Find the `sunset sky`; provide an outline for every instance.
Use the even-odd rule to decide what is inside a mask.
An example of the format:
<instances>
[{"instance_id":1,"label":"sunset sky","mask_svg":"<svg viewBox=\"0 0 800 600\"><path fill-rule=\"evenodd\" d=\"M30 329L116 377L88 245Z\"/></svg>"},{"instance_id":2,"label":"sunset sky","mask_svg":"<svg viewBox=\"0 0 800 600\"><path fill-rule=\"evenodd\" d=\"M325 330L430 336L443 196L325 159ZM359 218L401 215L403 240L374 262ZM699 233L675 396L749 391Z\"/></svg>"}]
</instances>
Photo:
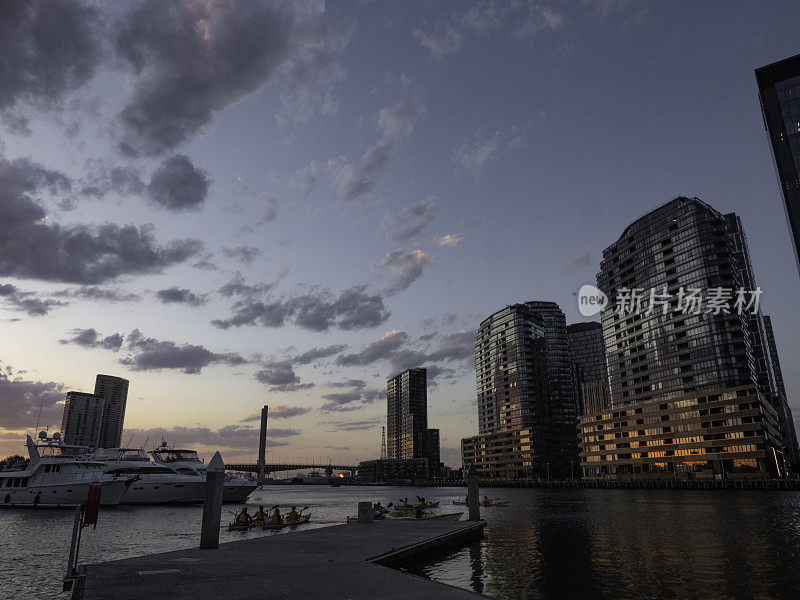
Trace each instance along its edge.
<instances>
[{"instance_id":1,"label":"sunset sky","mask_svg":"<svg viewBox=\"0 0 800 600\"><path fill-rule=\"evenodd\" d=\"M206 457L217 448L228 461L254 458L258 444L256 412L270 404L269 458L346 462L378 457L387 378L408 367L428 366L429 427L440 427L444 461L458 466L460 438L477 433L473 352L475 330L482 319L510 303L536 299L557 301L571 322L581 321L574 295L583 284L594 282L602 253L635 218L677 195L697 196L722 212L737 211L745 226L765 313L772 317L791 406L800 417L800 283L757 98L753 69L800 52L797 2L630 2L622 0L559 2L147 2L91 3L50 1L0 2L0 456L23 451L24 433L59 428L66 390L93 391L95 373L109 373L131 380L123 440L137 446L161 441L197 448Z\"/></svg>"}]
</instances>

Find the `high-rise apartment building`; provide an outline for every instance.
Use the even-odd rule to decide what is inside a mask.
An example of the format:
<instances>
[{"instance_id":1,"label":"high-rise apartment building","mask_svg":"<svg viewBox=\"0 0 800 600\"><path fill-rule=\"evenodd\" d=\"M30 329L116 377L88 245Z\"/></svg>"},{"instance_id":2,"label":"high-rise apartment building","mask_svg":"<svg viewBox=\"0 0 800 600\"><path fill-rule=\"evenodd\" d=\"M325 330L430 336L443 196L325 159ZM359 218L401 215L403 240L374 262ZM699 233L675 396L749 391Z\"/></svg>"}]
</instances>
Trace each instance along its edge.
<instances>
[{"instance_id":1,"label":"high-rise apartment building","mask_svg":"<svg viewBox=\"0 0 800 600\"><path fill-rule=\"evenodd\" d=\"M612 404L659 398L674 398L697 391L750 384L756 375L745 316L733 313L716 315L683 310L679 303L679 289L708 289L718 287L734 290L743 286L734 258L735 247L724 216L696 198L679 197L648 213L627 227L618 240L604 251L597 286L610 298L611 304L601 313ZM642 290L641 310L619 311L613 309L618 299L634 289ZM669 300L666 312L658 305L646 311L651 289ZM683 307L689 307L685 297Z\"/></svg>"},{"instance_id":2,"label":"high-rise apartment building","mask_svg":"<svg viewBox=\"0 0 800 600\"><path fill-rule=\"evenodd\" d=\"M547 369L547 376L550 400L549 407L551 421L553 425L569 428L570 434L574 433L578 415L579 402L574 383L571 365L569 340L567 332L565 315L557 303L548 301L528 301L525 306L542 317L545 331L545 345ZM575 441L574 434L570 440Z\"/></svg>"},{"instance_id":3,"label":"high-rise apartment building","mask_svg":"<svg viewBox=\"0 0 800 600\"><path fill-rule=\"evenodd\" d=\"M782 428L784 432L784 443L787 451L795 468L800 464L800 447L797 436L792 411L788 402L773 329L771 319L768 315L764 315L763 320L767 346L770 357L778 398L781 408L780 415Z\"/></svg>"},{"instance_id":4,"label":"high-rise apartment building","mask_svg":"<svg viewBox=\"0 0 800 600\"><path fill-rule=\"evenodd\" d=\"M66 396L60 433L65 444L83 446L93 449L98 447L101 434L101 428L105 402L103 397L92 394L70 391Z\"/></svg>"},{"instance_id":5,"label":"high-rise apartment building","mask_svg":"<svg viewBox=\"0 0 800 600\"><path fill-rule=\"evenodd\" d=\"M426 434L426 455L429 465L428 474L429 478L440 478L440 468L441 464L440 455L440 429L427 429Z\"/></svg>"},{"instance_id":6,"label":"high-rise apartment building","mask_svg":"<svg viewBox=\"0 0 800 600\"><path fill-rule=\"evenodd\" d=\"M124 421L129 381L123 378L107 375L97 374L94 394L105 399L99 442L99 447L106 448L121 447Z\"/></svg>"},{"instance_id":7,"label":"high-rise apartment building","mask_svg":"<svg viewBox=\"0 0 800 600\"><path fill-rule=\"evenodd\" d=\"M604 251L597 285L612 301L601 314L612 405L608 410L585 414L581 420L584 474L591 476L637 473L686 472L713 474L784 472L785 434L769 380L773 379L761 315L746 306L734 309L737 290L752 291L755 283L741 224L735 215L723 215L697 198L678 197L651 211L627 227L620 238ZM708 303L725 291L730 294L728 307L716 309ZM702 305L690 300L690 293L708 302Z\"/></svg>"},{"instance_id":8,"label":"high-rise apartment building","mask_svg":"<svg viewBox=\"0 0 800 600\"><path fill-rule=\"evenodd\" d=\"M404 459L427 458L426 436L427 432L427 373L425 368L413 368L405 371L387 380L387 453L389 459Z\"/></svg>"},{"instance_id":9,"label":"high-rise apartment building","mask_svg":"<svg viewBox=\"0 0 800 600\"><path fill-rule=\"evenodd\" d=\"M602 326L599 322L581 322L572 324L566 327L568 338L575 385L580 401L579 413L600 411L609 406L610 402Z\"/></svg>"},{"instance_id":10,"label":"high-rise apartment building","mask_svg":"<svg viewBox=\"0 0 800 600\"><path fill-rule=\"evenodd\" d=\"M800 181L797 176L800 169L800 54L755 70L764 125L768 133L782 192L788 222L793 241L798 269L800 269Z\"/></svg>"},{"instance_id":11,"label":"high-rise apartment building","mask_svg":"<svg viewBox=\"0 0 800 600\"><path fill-rule=\"evenodd\" d=\"M550 424L550 402L545 334L545 323L543 317L525 304L516 304L505 308L490 316L481 323L478 332L475 350L479 434Z\"/></svg>"},{"instance_id":12,"label":"high-rise apartment building","mask_svg":"<svg viewBox=\"0 0 800 600\"><path fill-rule=\"evenodd\" d=\"M570 460L577 461L576 399L569 358L569 346L563 314L557 304L549 302L528 302L509 306L488 317L480 324L475 347L479 436L462 439L462 462L465 467L474 463L482 477L521 478L569 474Z\"/></svg>"}]
</instances>

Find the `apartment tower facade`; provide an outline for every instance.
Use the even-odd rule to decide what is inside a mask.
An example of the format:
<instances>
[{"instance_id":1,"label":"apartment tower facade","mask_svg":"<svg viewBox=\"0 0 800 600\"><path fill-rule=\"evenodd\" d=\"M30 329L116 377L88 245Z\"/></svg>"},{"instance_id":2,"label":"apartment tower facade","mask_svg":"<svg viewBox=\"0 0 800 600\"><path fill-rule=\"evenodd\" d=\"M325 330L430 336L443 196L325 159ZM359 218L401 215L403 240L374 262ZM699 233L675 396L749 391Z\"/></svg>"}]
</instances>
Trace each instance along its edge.
<instances>
[{"instance_id":1,"label":"apartment tower facade","mask_svg":"<svg viewBox=\"0 0 800 600\"><path fill-rule=\"evenodd\" d=\"M676 475L691 473L698 476L785 473L783 432L771 390L759 373L769 368L758 362L766 344L756 325L760 316L744 310L716 309L708 302L723 289L732 295L754 283L741 224L734 215L723 215L697 198L677 197L634 221L603 254L597 286L612 300L601 314L612 407L581 417L582 461L585 476ZM697 304L688 297L696 289L707 304Z\"/></svg>"},{"instance_id":2,"label":"apartment tower facade","mask_svg":"<svg viewBox=\"0 0 800 600\"><path fill-rule=\"evenodd\" d=\"M129 383L127 379L109 375L97 374L94 394L105 399L99 441L99 448L115 448L121 446Z\"/></svg>"}]
</instances>

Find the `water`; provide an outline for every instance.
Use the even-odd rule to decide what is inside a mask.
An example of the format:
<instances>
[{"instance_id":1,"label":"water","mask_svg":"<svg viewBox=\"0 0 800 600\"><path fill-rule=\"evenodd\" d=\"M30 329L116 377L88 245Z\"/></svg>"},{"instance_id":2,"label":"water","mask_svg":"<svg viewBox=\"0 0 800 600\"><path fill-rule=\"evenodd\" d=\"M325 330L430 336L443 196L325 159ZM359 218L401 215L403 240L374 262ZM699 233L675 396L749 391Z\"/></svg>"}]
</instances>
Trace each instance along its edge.
<instances>
[{"instance_id":1,"label":"water","mask_svg":"<svg viewBox=\"0 0 800 600\"><path fill-rule=\"evenodd\" d=\"M500 599L637 598L771 599L800 598L800 492L727 492L632 490L481 490L481 494L509 499L511 506L481 509L489 523L483 540L448 554L428 557L426 562L406 565L416 574ZM60 591L67 558L73 511L0 509L0 598L66 598ZM97 530L85 529L81 551L81 564L198 546L202 506L168 507L128 507L102 510ZM355 515L358 500L397 501L399 497L421 495L430 500L440 500L442 510L453 511L452 500L463 500L464 488L269 486L252 494L248 506L309 506L313 516L306 528L343 523L348 514ZM220 542L266 535L292 535L288 532L233 532L221 531ZM224 513L223 526L234 517ZM241 506L227 504L225 510L235 510Z\"/></svg>"},{"instance_id":2,"label":"water","mask_svg":"<svg viewBox=\"0 0 800 600\"><path fill-rule=\"evenodd\" d=\"M558 490L492 490L485 493L511 500L511 506L482 509L482 515L489 521L484 539L451 554L408 566L413 573L500 599L638 598L769 599L800 599L800 492L721 492L630 490Z\"/></svg>"}]
</instances>

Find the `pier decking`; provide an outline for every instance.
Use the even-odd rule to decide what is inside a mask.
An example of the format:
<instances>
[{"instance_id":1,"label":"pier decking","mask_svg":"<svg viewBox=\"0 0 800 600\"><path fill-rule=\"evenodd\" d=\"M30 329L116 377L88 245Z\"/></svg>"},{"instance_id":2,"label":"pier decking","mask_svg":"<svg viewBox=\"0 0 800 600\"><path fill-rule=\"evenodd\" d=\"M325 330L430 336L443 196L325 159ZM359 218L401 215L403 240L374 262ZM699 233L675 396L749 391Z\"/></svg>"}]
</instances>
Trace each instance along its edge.
<instances>
[{"instance_id":1,"label":"pier decking","mask_svg":"<svg viewBox=\"0 0 800 600\"><path fill-rule=\"evenodd\" d=\"M178 598L239 600L262 599L329 599L333 598L397 600L434 598L444 600L465 600L482 596L385 567L409 556L463 541L480 533L486 522L423 521L419 522L376 522L368 524L355 523L260 537L221 544L218 550L189 549L89 565L85 569L85 580L73 597L85 600L131 600L161 598Z\"/></svg>"}]
</instances>

